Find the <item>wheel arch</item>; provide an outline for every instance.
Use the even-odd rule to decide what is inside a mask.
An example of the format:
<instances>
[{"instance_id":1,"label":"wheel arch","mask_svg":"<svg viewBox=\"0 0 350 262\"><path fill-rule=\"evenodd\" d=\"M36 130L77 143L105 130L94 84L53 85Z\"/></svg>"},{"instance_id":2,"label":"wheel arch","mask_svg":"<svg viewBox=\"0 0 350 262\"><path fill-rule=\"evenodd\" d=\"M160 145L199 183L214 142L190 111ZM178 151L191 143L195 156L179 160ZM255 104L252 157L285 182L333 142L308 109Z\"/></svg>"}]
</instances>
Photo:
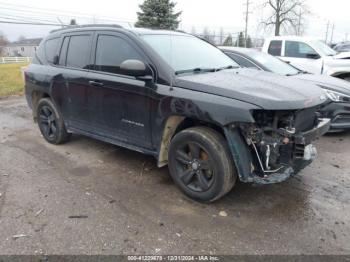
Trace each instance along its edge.
<instances>
[{"instance_id":1,"label":"wheel arch","mask_svg":"<svg viewBox=\"0 0 350 262\"><path fill-rule=\"evenodd\" d=\"M239 179L243 182L249 182L252 174L252 168L254 164L253 156L239 130L238 127L228 126L221 126L215 123L206 122L191 118L180 116L174 115L167 118L164 128L160 144L158 156L158 167L162 167L168 164L168 153L170 144L172 139L176 134L185 129L196 126L205 126L213 129L221 134L225 140L229 147L232 159L235 164L237 172Z\"/></svg>"},{"instance_id":2,"label":"wheel arch","mask_svg":"<svg viewBox=\"0 0 350 262\"><path fill-rule=\"evenodd\" d=\"M158 168L167 165L168 161L168 154L170 143L173 137L178 133L183 130L191 127L200 126L205 126L213 129L221 134L225 139L227 141L225 134L224 128L217 124L198 120L193 118L185 117L176 115L172 115L166 119L162 134L159 148L158 159Z\"/></svg>"},{"instance_id":3,"label":"wheel arch","mask_svg":"<svg viewBox=\"0 0 350 262\"><path fill-rule=\"evenodd\" d=\"M37 114L36 109L38 104L40 100L40 99L45 98L51 98L49 94L45 92L37 90L35 90L32 92L31 99L32 107L33 111L33 115L34 121L37 121Z\"/></svg>"}]
</instances>

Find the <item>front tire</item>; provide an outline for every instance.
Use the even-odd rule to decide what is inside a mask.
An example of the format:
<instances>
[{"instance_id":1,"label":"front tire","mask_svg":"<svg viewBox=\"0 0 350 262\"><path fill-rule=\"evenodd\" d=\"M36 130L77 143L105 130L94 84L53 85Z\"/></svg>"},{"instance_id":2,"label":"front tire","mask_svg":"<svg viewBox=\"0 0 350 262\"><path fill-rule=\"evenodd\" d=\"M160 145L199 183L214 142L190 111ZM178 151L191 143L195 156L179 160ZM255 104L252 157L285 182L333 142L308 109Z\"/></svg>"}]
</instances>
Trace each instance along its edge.
<instances>
[{"instance_id":1,"label":"front tire","mask_svg":"<svg viewBox=\"0 0 350 262\"><path fill-rule=\"evenodd\" d=\"M229 149L225 139L221 134L214 130L206 127L193 127L182 131L175 135L171 142L168 156L169 162L169 171L174 181L186 195L195 200L205 202L212 202L227 194L232 188L236 182L237 176Z\"/></svg>"},{"instance_id":2,"label":"front tire","mask_svg":"<svg viewBox=\"0 0 350 262\"><path fill-rule=\"evenodd\" d=\"M69 139L70 135L67 131L62 117L61 115L53 103L49 98L42 98L39 102L37 108L37 113L38 125L41 132L46 141L52 144L61 144L67 142Z\"/></svg>"}]
</instances>

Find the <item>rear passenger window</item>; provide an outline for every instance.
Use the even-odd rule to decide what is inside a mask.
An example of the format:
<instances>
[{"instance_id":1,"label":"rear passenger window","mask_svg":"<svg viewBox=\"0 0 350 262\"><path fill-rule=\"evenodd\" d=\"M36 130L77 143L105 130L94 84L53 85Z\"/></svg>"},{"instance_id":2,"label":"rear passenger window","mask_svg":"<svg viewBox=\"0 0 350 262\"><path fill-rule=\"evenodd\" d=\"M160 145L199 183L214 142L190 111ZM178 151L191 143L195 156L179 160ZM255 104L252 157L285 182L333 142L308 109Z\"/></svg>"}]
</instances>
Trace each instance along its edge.
<instances>
[{"instance_id":1,"label":"rear passenger window","mask_svg":"<svg viewBox=\"0 0 350 262\"><path fill-rule=\"evenodd\" d=\"M237 63L242 67L250 68L254 68L258 69L258 67L254 64L245 58L241 56L235 54L229 53L229 56Z\"/></svg>"},{"instance_id":2,"label":"rear passenger window","mask_svg":"<svg viewBox=\"0 0 350 262\"><path fill-rule=\"evenodd\" d=\"M120 69L120 64L126 60L133 59L142 60L140 54L125 40L121 38L116 36L104 35L99 35L97 43L96 57L95 64L96 70L101 71L109 72L119 74L121 74Z\"/></svg>"},{"instance_id":3,"label":"rear passenger window","mask_svg":"<svg viewBox=\"0 0 350 262\"><path fill-rule=\"evenodd\" d=\"M282 41L278 40L279 41L275 40L274 40L270 42L270 45L268 49L268 53L274 56L281 56L282 45Z\"/></svg>"},{"instance_id":4,"label":"rear passenger window","mask_svg":"<svg viewBox=\"0 0 350 262\"><path fill-rule=\"evenodd\" d=\"M88 35L81 35L77 36L70 36L69 46L68 49L66 61L66 65L69 67L85 69L89 68L88 67L88 63L90 56L90 36Z\"/></svg>"},{"instance_id":5,"label":"rear passenger window","mask_svg":"<svg viewBox=\"0 0 350 262\"><path fill-rule=\"evenodd\" d=\"M49 63L53 63L54 61L54 57L57 55L58 51L58 47L60 42L60 38L53 38L55 39L50 39L46 41L45 46L45 51L46 59Z\"/></svg>"}]
</instances>

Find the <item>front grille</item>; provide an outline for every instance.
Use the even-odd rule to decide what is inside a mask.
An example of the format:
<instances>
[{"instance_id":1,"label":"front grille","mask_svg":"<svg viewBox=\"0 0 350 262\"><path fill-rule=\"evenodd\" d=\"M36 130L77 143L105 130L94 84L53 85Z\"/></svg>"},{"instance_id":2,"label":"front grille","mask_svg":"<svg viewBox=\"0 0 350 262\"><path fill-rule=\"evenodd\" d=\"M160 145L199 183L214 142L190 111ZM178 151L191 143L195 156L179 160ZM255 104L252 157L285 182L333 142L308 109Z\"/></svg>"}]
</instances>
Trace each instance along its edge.
<instances>
[{"instance_id":1,"label":"front grille","mask_svg":"<svg viewBox=\"0 0 350 262\"><path fill-rule=\"evenodd\" d=\"M295 144L294 149L294 153L293 151L294 158L301 159L304 157L305 145L301 144Z\"/></svg>"},{"instance_id":2,"label":"front grille","mask_svg":"<svg viewBox=\"0 0 350 262\"><path fill-rule=\"evenodd\" d=\"M350 123L350 115L345 115L346 114L342 115L338 115L333 121L335 123L343 124Z\"/></svg>"}]
</instances>

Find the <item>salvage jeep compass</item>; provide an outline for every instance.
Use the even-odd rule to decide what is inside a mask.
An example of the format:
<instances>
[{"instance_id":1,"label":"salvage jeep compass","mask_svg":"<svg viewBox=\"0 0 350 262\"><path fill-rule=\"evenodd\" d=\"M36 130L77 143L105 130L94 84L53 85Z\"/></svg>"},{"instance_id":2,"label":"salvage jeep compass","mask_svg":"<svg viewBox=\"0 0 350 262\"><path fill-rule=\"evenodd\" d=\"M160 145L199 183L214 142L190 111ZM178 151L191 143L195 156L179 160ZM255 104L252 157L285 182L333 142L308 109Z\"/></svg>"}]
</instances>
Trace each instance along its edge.
<instances>
[{"instance_id":1,"label":"salvage jeep compass","mask_svg":"<svg viewBox=\"0 0 350 262\"><path fill-rule=\"evenodd\" d=\"M41 43L34 60L25 73L26 97L43 136L49 143L59 144L67 141L70 133L80 134L155 156L159 167L168 165L172 179L187 196L200 201L213 201L228 193L237 181L265 184L284 181L311 162L317 153L311 142L329 130L330 120L318 118L317 111L320 105L327 102L324 91L318 87L296 79L291 79L266 72L241 68L220 50L199 38L179 32L139 29L125 29L117 26L93 25L72 27L54 31Z\"/></svg>"}]
</instances>

